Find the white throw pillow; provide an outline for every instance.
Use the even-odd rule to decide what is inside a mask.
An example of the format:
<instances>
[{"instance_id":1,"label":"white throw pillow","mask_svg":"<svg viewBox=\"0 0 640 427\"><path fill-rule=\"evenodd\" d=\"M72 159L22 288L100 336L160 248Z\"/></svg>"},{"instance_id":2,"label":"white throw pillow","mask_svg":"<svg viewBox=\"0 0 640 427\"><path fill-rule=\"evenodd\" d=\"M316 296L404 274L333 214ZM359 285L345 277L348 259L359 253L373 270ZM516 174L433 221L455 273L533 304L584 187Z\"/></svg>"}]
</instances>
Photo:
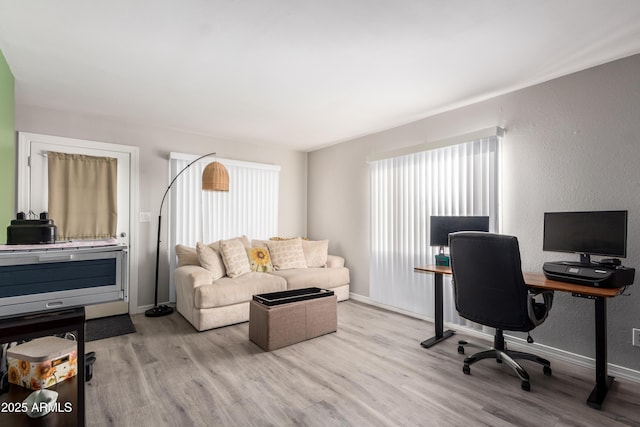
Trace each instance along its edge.
<instances>
[{"instance_id":1,"label":"white throw pillow","mask_svg":"<svg viewBox=\"0 0 640 427\"><path fill-rule=\"evenodd\" d=\"M302 245L302 240L299 238L281 241L268 241L267 244L273 265L276 270L281 270L299 268L307 268L307 266Z\"/></svg>"},{"instance_id":2,"label":"white throw pillow","mask_svg":"<svg viewBox=\"0 0 640 427\"><path fill-rule=\"evenodd\" d=\"M261 248L268 248L267 243L269 241L265 240L252 240L251 243L252 248L256 248L254 247Z\"/></svg>"},{"instance_id":3,"label":"white throw pillow","mask_svg":"<svg viewBox=\"0 0 640 427\"><path fill-rule=\"evenodd\" d=\"M250 265L246 247L242 239L240 238L234 238L236 239L225 240L221 240L220 243L221 252L227 275L231 278L250 272Z\"/></svg>"},{"instance_id":4,"label":"white throw pillow","mask_svg":"<svg viewBox=\"0 0 640 427\"><path fill-rule=\"evenodd\" d=\"M302 245L307 267L326 267L327 261L329 241L330 240L310 241L303 240Z\"/></svg>"},{"instance_id":5,"label":"white throw pillow","mask_svg":"<svg viewBox=\"0 0 640 427\"><path fill-rule=\"evenodd\" d=\"M223 262L219 253L210 247L199 242L196 244L196 249L200 265L204 268L211 272L213 276L213 280L217 280L225 275L225 268Z\"/></svg>"}]
</instances>

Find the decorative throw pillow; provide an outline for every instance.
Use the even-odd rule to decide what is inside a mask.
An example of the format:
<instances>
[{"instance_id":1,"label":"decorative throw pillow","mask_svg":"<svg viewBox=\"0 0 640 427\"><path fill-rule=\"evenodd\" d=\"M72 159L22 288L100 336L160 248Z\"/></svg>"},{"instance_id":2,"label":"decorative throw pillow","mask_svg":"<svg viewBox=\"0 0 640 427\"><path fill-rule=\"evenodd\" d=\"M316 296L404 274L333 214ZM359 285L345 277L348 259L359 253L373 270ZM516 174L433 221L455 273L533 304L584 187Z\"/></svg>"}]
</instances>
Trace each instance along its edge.
<instances>
[{"instance_id":1,"label":"decorative throw pillow","mask_svg":"<svg viewBox=\"0 0 640 427\"><path fill-rule=\"evenodd\" d=\"M217 255L220 262L220 267L222 274L223 277L226 276L226 268L223 261L222 256L222 254L219 241L217 241L207 245L207 246L215 251Z\"/></svg>"},{"instance_id":2,"label":"decorative throw pillow","mask_svg":"<svg viewBox=\"0 0 640 427\"><path fill-rule=\"evenodd\" d=\"M267 246L263 247L254 247L247 250L250 262L251 271L258 272L268 272L273 271L273 265L272 265L270 256Z\"/></svg>"},{"instance_id":3,"label":"decorative throw pillow","mask_svg":"<svg viewBox=\"0 0 640 427\"><path fill-rule=\"evenodd\" d=\"M257 247L262 248L268 248L267 245L268 240L259 240L255 239L251 241L251 247L253 248Z\"/></svg>"},{"instance_id":4,"label":"decorative throw pillow","mask_svg":"<svg viewBox=\"0 0 640 427\"><path fill-rule=\"evenodd\" d=\"M306 241L302 240L302 245L307 267L326 267L327 261L329 240L311 241Z\"/></svg>"},{"instance_id":5,"label":"decorative throw pillow","mask_svg":"<svg viewBox=\"0 0 640 427\"><path fill-rule=\"evenodd\" d=\"M200 265L196 248L189 247L181 244L176 244L175 249L176 255L178 259L178 268L186 265Z\"/></svg>"},{"instance_id":6,"label":"decorative throw pillow","mask_svg":"<svg viewBox=\"0 0 640 427\"><path fill-rule=\"evenodd\" d=\"M197 255L201 266L211 272L213 276L213 280L217 280L225 275L225 270L223 262L218 252L211 248L211 247L198 242L196 246Z\"/></svg>"},{"instance_id":7,"label":"decorative throw pillow","mask_svg":"<svg viewBox=\"0 0 640 427\"><path fill-rule=\"evenodd\" d=\"M251 248L251 244L248 238L244 235L240 236L236 238L239 239L241 241L245 248Z\"/></svg>"},{"instance_id":8,"label":"decorative throw pillow","mask_svg":"<svg viewBox=\"0 0 640 427\"><path fill-rule=\"evenodd\" d=\"M280 241L291 240L299 238L303 240L308 240L308 238L306 237L301 237L287 238L275 236L270 238L271 241Z\"/></svg>"},{"instance_id":9,"label":"decorative throw pillow","mask_svg":"<svg viewBox=\"0 0 640 427\"><path fill-rule=\"evenodd\" d=\"M302 241L299 237L295 239L279 241L271 241L267 243L273 266L277 270L281 270L299 268L307 268L306 262L302 246Z\"/></svg>"},{"instance_id":10,"label":"decorative throw pillow","mask_svg":"<svg viewBox=\"0 0 640 427\"><path fill-rule=\"evenodd\" d=\"M233 239L220 241L221 253L226 269L227 275L232 278L239 276L246 273L250 272L250 264L245 245L241 238L237 238Z\"/></svg>"},{"instance_id":11,"label":"decorative throw pillow","mask_svg":"<svg viewBox=\"0 0 640 427\"><path fill-rule=\"evenodd\" d=\"M236 237L235 237L231 239L225 239L228 240L239 239L247 249L251 248L252 247L251 243L248 238L244 235ZM220 242L223 240L219 240L208 245L210 247L215 250L219 253L221 253L221 251Z\"/></svg>"}]
</instances>

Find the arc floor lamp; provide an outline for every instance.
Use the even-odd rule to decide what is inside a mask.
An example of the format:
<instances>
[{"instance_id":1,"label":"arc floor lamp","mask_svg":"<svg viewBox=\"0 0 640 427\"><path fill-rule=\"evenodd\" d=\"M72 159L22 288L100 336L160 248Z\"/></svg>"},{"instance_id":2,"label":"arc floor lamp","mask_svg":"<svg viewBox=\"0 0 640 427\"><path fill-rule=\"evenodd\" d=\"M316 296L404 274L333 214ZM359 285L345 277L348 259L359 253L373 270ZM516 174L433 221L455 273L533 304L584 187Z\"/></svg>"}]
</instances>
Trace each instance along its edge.
<instances>
[{"instance_id":1,"label":"arc floor lamp","mask_svg":"<svg viewBox=\"0 0 640 427\"><path fill-rule=\"evenodd\" d=\"M173 308L167 305L158 305L158 286L160 247L161 237L162 208L167 195L172 186L180 175L192 165L203 158L216 155L216 152L203 155L190 163L179 172L170 183L165 192L162 199L159 211L156 255L155 272L155 292L154 307L146 311L145 315L149 317L158 317L167 315L173 313ZM208 164L205 168L202 175L202 185L201 187L203 191L229 191L229 177L228 172L224 165L216 161Z\"/></svg>"}]
</instances>

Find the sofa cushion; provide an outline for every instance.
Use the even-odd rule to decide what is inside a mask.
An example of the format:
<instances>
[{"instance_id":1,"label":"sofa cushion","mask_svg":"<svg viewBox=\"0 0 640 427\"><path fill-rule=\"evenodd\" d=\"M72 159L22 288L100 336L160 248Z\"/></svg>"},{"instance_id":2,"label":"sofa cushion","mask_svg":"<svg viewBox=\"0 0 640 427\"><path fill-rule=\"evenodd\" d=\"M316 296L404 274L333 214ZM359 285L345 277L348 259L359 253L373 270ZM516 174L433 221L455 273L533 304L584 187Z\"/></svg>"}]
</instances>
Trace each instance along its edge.
<instances>
[{"instance_id":1,"label":"sofa cushion","mask_svg":"<svg viewBox=\"0 0 640 427\"><path fill-rule=\"evenodd\" d=\"M191 247L180 244L175 245L175 252L178 259L178 267L189 265L194 265L201 266L198 256L196 247ZM214 250L219 254L221 253L220 240L206 245ZM249 243L248 239L244 236L238 238L249 248Z\"/></svg>"},{"instance_id":2,"label":"sofa cushion","mask_svg":"<svg viewBox=\"0 0 640 427\"><path fill-rule=\"evenodd\" d=\"M221 254L226 268L227 275L231 278L237 277L251 271L249 260L244 242L239 238L220 241Z\"/></svg>"},{"instance_id":3,"label":"sofa cushion","mask_svg":"<svg viewBox=\"0 0 640 427\"><path fill-rule=\"evenodd\" d=\"M281 270L297 268L306 268L307 266L302 246L302 241L299 237L295 239L279 241L271 241L267 242L273 266L277 270Z\"/></svg>"},{"instance_id":4,"label":"sofa cushion","mask_svg":"<svg viewBox=\"0 0 640 427\"><path fill-rule=\"evenodd\" d=\"M196 245L196 250L199 262L201 266L211 272L214 280L216 280L226 275L225 268L220 254L209 246L199 242Z\"/></svg>"},{"instance_id":5,"label":"sofa cushion","mask_svg":"<svg viewBox=\"0 0 640 427\"><path fill-rule=\"evenodd\" d=\"M226 277L219 279L209 286L200 286L195 289L195 307L200 309L231 305L250 301L253 295L270 292L282 291L287 289L287 284L284 278L267 273L250 272L234 278Z\"/></svg>"},{"instance_id":6,"label":"sofa cushion","mask_svg":"<svg viewBox=\"0 0 640 427\"><path fill-rule=\"evenodd\" d=\"M287 289L298 289L312 287L316 287L329 289L350 283L349 270L343 267L341 268L312 268L283 270L275 271L268 274L278 276L286 279L287 285Z\"/></svg>"},{"instance_id":7,"label":"sofa cushion","mask_svg":"<svg viewBox=\"0 0 640 427\"><path fill-rule=\"evenodd\" d=\"M328 255L327 258L327 265L326 263L327 268L335 268L344 267L345 265L345 260L343 257L335 255Z\"/></svg>"},{"instance_id":8,"label":"sofa cushion","mask_svg":"<svg viewBox=\"0 0 640 427\"><path fill-rule=\"evenodd\" d=\"M307 267L325 267L327 263L329 240L311 241L302 240L302 245Z\"/></svg>"},{"instance_id":9,"label":"sofa cushion","mask_svg":"<svg viewBox=\"0 0 640 427\"><path fill-rule=\"evenodd\" d=\"M200 265L197 252L196 253L196 248L194 248L179 244L175 245L175 250L178 261L178 267L189 265Z\"/></svg>"}]
</instances>

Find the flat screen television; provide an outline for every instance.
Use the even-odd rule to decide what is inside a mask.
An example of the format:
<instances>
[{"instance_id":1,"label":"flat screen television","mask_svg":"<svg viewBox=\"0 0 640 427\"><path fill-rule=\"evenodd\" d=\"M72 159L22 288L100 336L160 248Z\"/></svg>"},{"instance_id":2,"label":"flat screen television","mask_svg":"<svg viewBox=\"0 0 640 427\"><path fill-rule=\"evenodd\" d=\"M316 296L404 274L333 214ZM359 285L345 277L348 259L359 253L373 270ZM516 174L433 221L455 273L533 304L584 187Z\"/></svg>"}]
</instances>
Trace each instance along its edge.
<instances>
[{"instance_id":1,"label":"flat screen television","mask_svg":"<svg viewBox=\"0 0 640 427\"><path fill-rule=\"evenodd\" d=\"M430 216L430 246L438 246L442 248L448 246L448 237L450 233L462 231L478 231L489 232L489 216Z\"/></svg>"},{"instance_id":2,"label":"flat screen television","mask_svg":"<svg viewBox=\"0 0 640 427\"><path fill-rule=\"evenodd\" d=\"M625 258L627 250L627 222L628 212L624 210L612 211L559 212L548 212L544 214L544 228L543 251L580 253L580 263L589 264L591 255Z\"/></svg>"}]
</instances>

